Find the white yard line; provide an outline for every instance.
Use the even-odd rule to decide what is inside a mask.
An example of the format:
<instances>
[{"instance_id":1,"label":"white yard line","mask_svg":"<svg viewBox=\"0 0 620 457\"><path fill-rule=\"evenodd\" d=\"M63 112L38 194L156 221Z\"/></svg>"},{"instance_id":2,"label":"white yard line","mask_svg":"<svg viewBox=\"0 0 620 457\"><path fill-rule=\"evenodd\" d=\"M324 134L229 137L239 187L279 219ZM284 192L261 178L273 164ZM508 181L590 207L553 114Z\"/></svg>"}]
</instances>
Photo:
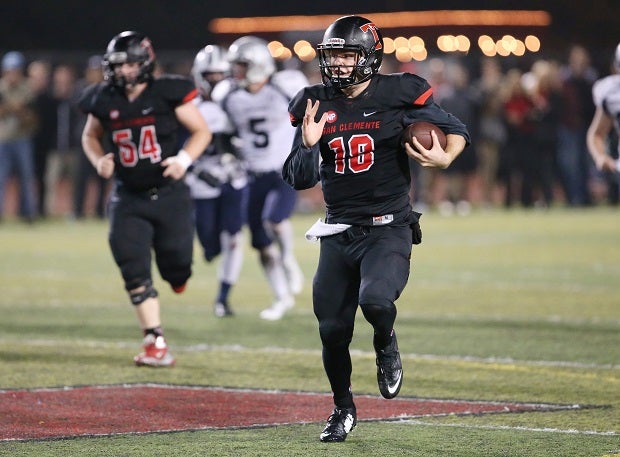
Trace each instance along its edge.
<instances>
[{"instance_id":1,"label":"white yard line","mask_svg":"<svg viewBox=\"0 0 620 457\"><path fill-rule=\"evenodd\" d=\"M493 357L482 357L462 355L457 356L429 354L401 353L401 358L411 360L446 361L503 365L517 365L587 369L596 369L615 370L620 369L620 365L612 364L600 364L579 362L538 360L521 360L509 358ZM221 345L201 344L185 346L171 344L175 352L201 352L205 351L220 352L226 352L276 354L321 355L321 349L298 349L279 347L273 347L251 348L240 345ZM5 342L15 344L42 346L55 346L59 344L75 345L76 341L72 340L31 339L26 341L7 338L0 338L0 343ZM139 342L115 342L95 340L79 340L80 346L99 348L136 348L140 346ZM355 356L375 358L374 352L355 350L351 350L351 355Z\"/></svg>"},{"instance_id":2,"label":"white yard line","mask_svg":"<svg viewBox=\"0 0 620 457\"><path fill-rule=\"evenodd\" d=\"M610 431L602 432L598 431L594 431L570 429L544 428L538 428L518 426L488 425L477 425L457 423L450 424L446 423L428 422L415 419L406 419L397 423L408 423L413 425L417 425L435 427L445 427L464 428L477 429L500 430L525 431L530 432L553 433L584 435L609 436L618 436L618 432Z\"/></svg>"}]
</instances>

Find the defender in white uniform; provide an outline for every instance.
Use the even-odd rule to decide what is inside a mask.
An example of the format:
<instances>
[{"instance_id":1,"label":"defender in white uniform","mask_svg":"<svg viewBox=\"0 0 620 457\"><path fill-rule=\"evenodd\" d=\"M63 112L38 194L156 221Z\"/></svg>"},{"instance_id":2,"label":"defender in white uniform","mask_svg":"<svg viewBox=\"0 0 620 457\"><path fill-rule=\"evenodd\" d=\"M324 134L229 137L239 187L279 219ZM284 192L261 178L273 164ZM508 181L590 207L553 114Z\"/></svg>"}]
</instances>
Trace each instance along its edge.
<instances>
[{"instance_id":1,"label":"defender in white uniform","mask_svg":"<svg viewBox=\"0 0 620 457\"><path fill-rule=\"evenodd\" d=\"M222 105L235 127L241 142L241 151L248 168L249 178L248 222L252 237L252 247L258 251L261 264L274 294L274 301L271 306L261 312L260 317L269 320L279 320L294 304L294 295L302 291L303 275L294 255L292 226L289 219L294 209L296 201L296 192L283 181L281 173L284 162L292 145L295 129L291 127L287 104L297 91L309 83L301 71L291 70L276 73L276 66L265 41L257 37L247 36L234 41L228 51L228 58L232 65L232 74L235 85L223 98Z\"/></svg>"},{"instance_id":2,"label":"defender in white uniform","mask_svg":"<svg viewBox=\"0 0 620 457\"><path fill-rule=\"evenodd\" d=\"M593 100L596 107L596 111L587 134L587 144L596 166L599 171L607 172L620 173L620 159L613 159L609 153L607 145L608 137L613 128L620 137L620 44L616 47L614 59L614 67L616 74L604 77L596 82L593 87Z\"/></svg>"},{"instance_id":3,"label":"defender in white uniform","mask_svg":"<svg viewBox=\"0 0 620 457\"><path fill-rule=\"evenodd\" d=\"M243 260L243 249L242 228L246 221L247 203L247 175L238 150L234 145L234 129L227 115L218 104L211 99L211 92L215 85L222 82L225 84L230 74L230 65L227 59L225 50L216 45L207 45L196 54L192 69L192 75L201 96L195 100L199 110L213 132L213 141L206 151L192 166L191 172L186 175L186 182L190 187L195 209L195 221L196 233L203 249L203 256L209 263L221 254L221 261L218 267L219 290L214 302L214 314L219 317L230 316L234 314L228 299L231 289L238 280Z\"/></svg>"}]
</instances>

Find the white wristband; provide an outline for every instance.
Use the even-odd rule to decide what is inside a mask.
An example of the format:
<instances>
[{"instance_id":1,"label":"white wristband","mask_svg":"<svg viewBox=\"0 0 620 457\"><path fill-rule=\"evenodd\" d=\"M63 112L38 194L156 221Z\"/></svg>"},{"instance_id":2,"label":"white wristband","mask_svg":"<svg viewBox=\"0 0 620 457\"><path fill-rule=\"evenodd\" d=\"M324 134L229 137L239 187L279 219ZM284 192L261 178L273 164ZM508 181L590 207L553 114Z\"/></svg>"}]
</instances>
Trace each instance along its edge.
<instances>
[{"instance_id":1,"label":"white wristband","mask_svg":"<svg viewBox=\"0 0 620 457\"><path fill-rule=\"evenodd\" d=\"M193 160L189 153L186 150L182 149L177 153L176 157L178 161L178 163L182 165L185 171L192 164Z\"/></svg>"}]
</instances>

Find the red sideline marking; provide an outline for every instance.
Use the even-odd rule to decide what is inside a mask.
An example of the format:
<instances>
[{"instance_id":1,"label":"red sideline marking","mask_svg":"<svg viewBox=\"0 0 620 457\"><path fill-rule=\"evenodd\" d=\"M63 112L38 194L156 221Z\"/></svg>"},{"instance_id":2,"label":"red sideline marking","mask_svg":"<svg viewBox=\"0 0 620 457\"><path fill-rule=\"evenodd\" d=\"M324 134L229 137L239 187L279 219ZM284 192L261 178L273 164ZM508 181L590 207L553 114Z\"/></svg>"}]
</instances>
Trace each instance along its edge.
<instances>
[{"instance_id":1,"label":"red sideline marking","mask_svg":"<svg viewBox=\"0 0 620 457\"><path fill-rule=\"evenodd\" d=\"M189 430L235 427L267 426L290 423L323 422L333 407L331 395L319 394L158 385L124 385L32 390L0 391L0 440L19 440ZM355 396L359 420L384 420L434 415L500 413L549 409L560 405L551 405L402 398L388 400L371 396Z\"/></svg>"}]
</instances>

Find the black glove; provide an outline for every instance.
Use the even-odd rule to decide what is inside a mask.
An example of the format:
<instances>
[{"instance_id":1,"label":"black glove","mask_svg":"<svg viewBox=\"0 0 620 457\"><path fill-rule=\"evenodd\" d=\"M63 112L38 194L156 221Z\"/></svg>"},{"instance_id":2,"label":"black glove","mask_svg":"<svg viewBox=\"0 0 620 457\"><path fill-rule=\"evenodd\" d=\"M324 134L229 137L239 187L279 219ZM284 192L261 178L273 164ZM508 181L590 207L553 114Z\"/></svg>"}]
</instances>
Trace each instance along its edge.
<instances>
[{"instance_id":1,"label":"black glove","mask_svg":"<svg viewBox=\"0 0 620 457\"><path fill-rule=\"evenodd\" d=\"M200 171L195 174L198 178L205 182L212 187L218 187L222 185L223 184L221 180L217 177L213 175L205 170Z\"/></svg>"},{"instance_id":2,"label":"black glove","mask_svg":"<svg viewBox=\"0 0 620 457\"><path fill-rule=\"evenodd\" d=\"M412 233L412 244L416 245L422 243L422 233L421 228L419 220L423 214L413 211L412 212L413 223L412 221L410 226Z\"/></svg>"}]
</instances>

